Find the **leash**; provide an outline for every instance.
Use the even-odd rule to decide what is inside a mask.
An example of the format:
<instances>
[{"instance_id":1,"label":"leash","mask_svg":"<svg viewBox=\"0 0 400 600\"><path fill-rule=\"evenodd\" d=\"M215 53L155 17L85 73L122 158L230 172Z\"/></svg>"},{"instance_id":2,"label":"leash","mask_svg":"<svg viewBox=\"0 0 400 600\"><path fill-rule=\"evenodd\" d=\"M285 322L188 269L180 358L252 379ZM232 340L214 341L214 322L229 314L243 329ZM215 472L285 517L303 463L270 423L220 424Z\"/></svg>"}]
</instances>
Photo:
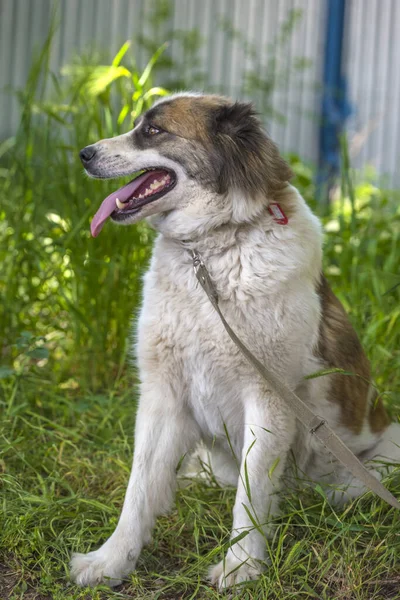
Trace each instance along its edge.
<instances>
[{"instance_id":1,"label":"leash","mask_svg":"<svg viewBox=\"0 0 400 600\"><path fill-rule=\"evenodd\" d=\"M248 361L259 373L277 395L283 398L300 422L304 425L311 435L315 436L333 455L347 469L368 488L394 508L400 509L400 504L397 500L382 484L376 477L372 475L360 461L329 426L323 418L317 415L282 381L255 357L245 345L237 336L225 319L219 307L217 292L201 256L197 250L191 250L194 271L199 282L219 316L227 333Z\"/></svg>"}]
</instances>

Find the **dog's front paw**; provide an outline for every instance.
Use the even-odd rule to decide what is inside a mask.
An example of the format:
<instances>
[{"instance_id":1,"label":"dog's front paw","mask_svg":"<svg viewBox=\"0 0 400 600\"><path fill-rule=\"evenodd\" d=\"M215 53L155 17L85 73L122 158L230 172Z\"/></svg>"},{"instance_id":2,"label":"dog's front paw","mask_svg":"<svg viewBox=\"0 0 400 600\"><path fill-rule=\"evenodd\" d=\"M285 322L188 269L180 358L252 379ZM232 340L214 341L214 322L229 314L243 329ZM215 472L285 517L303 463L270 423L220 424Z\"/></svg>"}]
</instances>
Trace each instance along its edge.
<instances>
[{"instance_id":1,"label":"dog's front paw","mask_svg":"<svg viewBox=\"0 0 400 600\"><path fill-rule=\"evenodd\" d=\"M258 579L263 570L260 562L250 558L243 561L228 552L224 560L223 560L211 569L209 575L211 582L220 589L228 588L244 582Z\"/></svg>"},{"instance_id":2,"label":"dog's front paw","mask_svg":"<svg viewBox=\"0 0 400 600\"><path fill-rule=\"evenodd\" d=\"M120 552L116 551L112 552L111 549L100 548L99 550L90 552L86 554L74 553L70 562L71 577L76 584L80 586L94 586L101 583L113 587L120 585L123 578L133 570L135 566L135 561L129 552L126 557Z\"/></svg>"}]
</instances>

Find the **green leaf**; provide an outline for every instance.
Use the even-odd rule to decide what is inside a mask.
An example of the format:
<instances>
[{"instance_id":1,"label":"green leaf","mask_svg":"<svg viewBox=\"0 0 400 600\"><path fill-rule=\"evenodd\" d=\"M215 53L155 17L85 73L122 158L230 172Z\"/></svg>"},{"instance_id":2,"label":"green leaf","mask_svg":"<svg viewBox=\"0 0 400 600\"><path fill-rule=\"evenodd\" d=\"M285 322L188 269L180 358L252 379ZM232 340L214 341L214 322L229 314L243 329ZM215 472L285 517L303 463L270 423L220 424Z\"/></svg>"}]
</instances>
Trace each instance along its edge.
<instances>
[{"instance_id":1,"label":"green leaf","mask_svg":"<svg viewBox=\"0 0 400 600\"><path fill-rule=\"evenodd\" d=\"M112 62L112 66L114 67L118 67L122 59L131 45L131 41L127 40L122 46L118 52L115 56Z\"/></svg>"},{"instance_id":2,"label":"green leaf","mask_svg":"<svg viewBox=\"0 0 400 600\"><path fill-rule=\"evenodd\" d=\"M129 104L125 104L121 110L118 117L117 121L118 125L121 125L125 119L129 112L130 107Z\"/></svg>"},{"instance_id":3,"label":"green leaf","mask_svg":"<svg viewBox=\"0 0 400 600\"><path fill-rule=\"evenodd\" d=\"M0 379L5 379L14 375L15 375L15 371L12 368L4 366L0 366Z\"/></svg>"},{"instance_id":4,"label":"green leaf","mask_svg":"<svg viewBox=\"0 0 400 600\"><path fill-rule=\"evenodd\" d=\"M242 506L246 512L249 519L252 524L256 530L261 531L260 525L250 511L250 510L246 504L242 503Z\"/></svg>"},{"instance_id":5,"label":"green leaf","mask_svg":"<svg viewBox=\"0 0 400 600\"><path fill-rule=\"evenodd\" d=\"M332 369L327 369L321 370L311 374L305 376L304 379L313 379L332 374L339 374L351 376L357 376L357 374L345 370L340 368L330 368Z\"/></svg>"},{"instance_id":6,"label":"green leaf","mask_svg":"<svg viewBox=\"0 0 400 600\"><path fill-rule=\"evenodd\" d=\"M133 71L131 75L133 84L134 84L134 87L137 88L139 87L139 77L136 71Z\"/></svg>"},{"instance_id":7,"label":"green leaf","mask_svg":"<svg viewBox=\"0 0 400 600\"><path fill-rule=\"evenodd\" d=\"M7 153L15 144L16 142L16 138L14 137L10 137L2 142L0 145L0 157Z\"/></svg>"},{"instance_id":8,"label":"green leaf","mask_svg":"<svg viewBox=\"0 0 400 600\"><path fill-rule=\"evenodd\" d=\"M250 531L248 530L246 530L242 532L235 537L230 540L224 546L228 548L240 541L250 533Z\"/></svg>"},{"instance_id":9,"label":"green leaf","mask_svg":"<svg viewBox=\"0 0 400 600\"><path fill-rule=\"evenodd\" d=\"M20 334L21 338L26 338L24 339L30 340L34 337L32 333L28 331L22 331Z\"/></svg>"},{"instance_id":10,"label":"green leaf","mask_svg":"<svg viewBox=\"0 0 400 600\"><path fill-rule=\"evenodd\" d=\"M35 359L45 359L49 357L49 352L47 348L43 347L37 347L39 348L34 348L34 349L27 352L27 356L28 356Z\"/></svg>"},{"instance_id":11,"label":"green leaf","mask_svg":"<svg viewBox=\"0 0 400 600\"><path fill-rule=\"evenodd\" d=\"M286 567L290 565L291 562L294 562L297 557L300 553L304 543L302 540L296 542L289 552L286 558L284 563Z\"/></svg>"},{"instance_id":12,"label":"green leaf","mask_svg":"<svg viewBox=\"0 0 400 600\"><path fill-rule=\"evenodd\" d=\"M327 501L327 497L325 492L319 483L314 486L314 490L323 498L325 502Z\"/></svg>"},{"instance_id":13,"label":"green leaf","mask_svg":"<svg viewBox=\"0 0 400 600\"><path fill-rule=\"evenodd\" d=\"M244 462L244 469L245 487L248 498L251 504L251 490L247 466L247 457L257 440L255 438L249 447L246 453L246 456Z\"/></svg>"},{"instance_id":14,"label":"green leaf","mask_svg":"<svg viewBox=\"0 0 400 600\"><path fill-rule=\"evenodd\" d=\"M89 93L96 96L104 92L109 85L118 79L122 77L130 77L131 75L128 69L124 67L120 66L116 67L112 66L104 67L106 66L101 66L96 68L87 85Z\"/></svg>"},{"instance_id":15,"label":"green leaf","mask_svg":"<svg viewBox=\"0 0 400 600\"><path fill-rule=\"evenodd\" d=\"M278 456L273 463L268 472L268 475L270 479L271 479L274 472L280 461L280 457Z\"/></svg>"},{"instance_id":16,"label":"green leaf","mask_svg":"<svg viewBox=\"0 0 400 600\"><path fill-rule=\"evenodd\" d=\"M143 95L143 100L146 101L152 97L155 96L168 96L170 92L164 88L160 87L153 87Z\"/></svg>"},{"instance_id":17,"label":"green leaf","mask_svg":"<svg viewBox=\"0 0 400 600\"><path fill-rule=\"evenodd\" d=\"M81 80L82 89L92 96L97 96L105 91L110 84L122 77L131 77L130 71L126 68L122 66L106 65L101 65L88 69L88 67L80 65L71 65L63 68L61 73L64 75L74 77L77 81Z\"/></svg>"},{"instance_id":18,"label":"green leaf","mask_svg":"<svg viewBox=\"0 0 400 600\"><path fill-rule=\"evenodd\" d=\"M133 119L134 119L140 115L142 113L143 109L143 98L140 98L137 103L135 108L131 113Z\"/></svg>"},{"instance_id":19,"label":"green leaf","mask_svg":"<svg viewBox=\"0 0 400 600\"><path fill-rule=\"evenodd\" d=\"M143 87L147 81L155 64L159 58L164 52L168 46L168 42L166 42L161 46L160 46L150 59L141 76L138 83L140 87Z\"/></svg>"}]
</instances>

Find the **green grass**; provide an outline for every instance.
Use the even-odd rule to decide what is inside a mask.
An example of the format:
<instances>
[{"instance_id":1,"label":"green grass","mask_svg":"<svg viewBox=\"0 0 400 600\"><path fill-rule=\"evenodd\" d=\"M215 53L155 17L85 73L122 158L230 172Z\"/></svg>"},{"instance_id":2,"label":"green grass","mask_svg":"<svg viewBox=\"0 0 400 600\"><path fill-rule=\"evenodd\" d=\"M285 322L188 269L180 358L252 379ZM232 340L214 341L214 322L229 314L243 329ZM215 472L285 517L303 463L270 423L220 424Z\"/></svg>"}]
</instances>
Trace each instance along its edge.
<instances>
[{"instance_id":1,"label":"green grass","mask_svg":"<svg viewBox=\"0 0 400 600\"><path fill-rule=\"evenodd\" d=\"M136 89L143 96L152 86L132 89L141 77L120 78L111 83L122 97L118 107L108 89L94 96L86 93L90 69L79 70L67 79L47 73L48 46L32 71L29 84L21 97L24 113L21 128L13 143L3 145L0 223L0 321L2 362L0 366L0 476L2 511L0 517L0 600L135 598L148 599L221 598L207 582L207 568L222 558L228 540L235 491L209 488L195 482L179 493L173 513L158 520L152 544L143 552L136 572L117 591L77 589L68 579L68 561L72 550L85 551L98 547L116 526L130 469L136 396L134 372L127 370L126 331L139 303L142 273L150 253L152 233L142 224L122 230L108 226L96 241L89 239L89 218L109 189L107 183L86 180L77 159L77 150L89 142L128 128L116 119ZM372 600L400 597L400 519L396 511L368 495L337 514L316 490L294 493L286 489L274 539L267 545L271 564L260 580L224 597L285 600L301 598ZM365 181L356 185L354 194L349 194L346 168L341 194L326 218L325 272L349 313L372 362L373 377L394 420L400 414L400 193L384 192ZM295 183L312 204L313 200L312 172L296 157L289 157L297 176ZM43 81L53 81L52 101L42 101ZM387 485L400 497L400 483L395 476Z\"/></svg>"},{"instance_id":2,"label":"green grass","mask_svg":"<svg viewBox=\"0 0 400 600\"><path fill-rule=\"evenodd\" d=\"M143 552L136 571L118 591L82 590L71 584L68 578L68 560L72 550L86 551L100 545L115 527L123 499L130 468L135 401L131 385L122 381L120 387L100 394L70 393L28 378L22 382L5 385L5 401L0 442L2 479L0 598L58 599L109 598L215 598L222 597L206 582L207 567L221 559L228 540L235 491L211 488L195 483L178 493L176 506L171 515L159 519L151 545ZM400 545L400 526L398 513L372 497L357 501L339 513L335 512L316 491L293 494L286 490L275 536L268 546L271 565L259 582L248 585L233 597L289 599L293 598L358 599L398 598L400 581L399 557ZM400 484L393 481L390 488L400 496Z\"/></svg>"}]
</instances>

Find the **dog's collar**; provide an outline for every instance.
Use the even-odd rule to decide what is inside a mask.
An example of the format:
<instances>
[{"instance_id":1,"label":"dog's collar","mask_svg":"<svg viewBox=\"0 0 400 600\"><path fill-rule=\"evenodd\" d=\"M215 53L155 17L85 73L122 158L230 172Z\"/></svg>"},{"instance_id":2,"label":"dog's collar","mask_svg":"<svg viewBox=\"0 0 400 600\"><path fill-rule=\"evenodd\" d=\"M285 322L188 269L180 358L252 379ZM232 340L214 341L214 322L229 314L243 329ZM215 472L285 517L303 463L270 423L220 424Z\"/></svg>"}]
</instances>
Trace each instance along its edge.
<instances>
[{"instance_id":1,"label":"dog's collar","mask_svg":"<svg viewBox=\"0 0 400 600\"><path fill-rule=\"evenodd\" d=\"M269 214L270 213L273 217L275 221L275 222L281 225L287 225L288 223L288 218L282 209L279 203L270 203L268 207Z\"/></svg>"}]
</instances>

